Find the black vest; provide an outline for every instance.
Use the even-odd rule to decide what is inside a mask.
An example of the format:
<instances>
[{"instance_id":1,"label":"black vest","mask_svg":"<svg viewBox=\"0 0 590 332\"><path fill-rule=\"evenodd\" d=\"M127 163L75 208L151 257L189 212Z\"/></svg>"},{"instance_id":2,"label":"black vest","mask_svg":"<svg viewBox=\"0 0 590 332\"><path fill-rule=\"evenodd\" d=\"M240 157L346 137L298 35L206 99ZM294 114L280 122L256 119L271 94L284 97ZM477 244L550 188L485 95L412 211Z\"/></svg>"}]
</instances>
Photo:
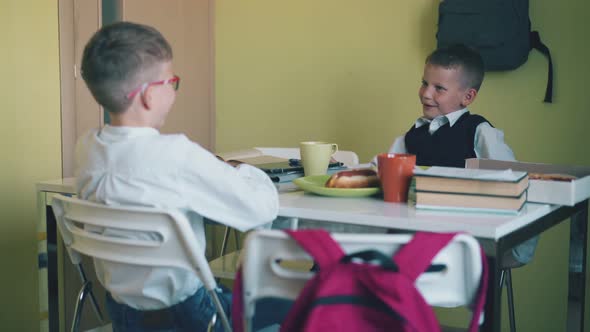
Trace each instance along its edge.
<instances>
[{"instance_id":1,"label":"black vest","mask_svg":"<svg viewBox=\"0 0 590 332\"><path fill-rule=\"evenodd\" d=\"M484 122L488 122L484 117L466 112L457 121L452 127L447 123L439 128L434 134L430 135L428 131L429 125L424 125L418 128L412 126L405 136L405 143L408 153L416 155L416 164L422 166L438 166L459 167L463 168L465 165L465 159L476 157L474 149L474 139L477 126Z\"/></svg>"}]
</instances>

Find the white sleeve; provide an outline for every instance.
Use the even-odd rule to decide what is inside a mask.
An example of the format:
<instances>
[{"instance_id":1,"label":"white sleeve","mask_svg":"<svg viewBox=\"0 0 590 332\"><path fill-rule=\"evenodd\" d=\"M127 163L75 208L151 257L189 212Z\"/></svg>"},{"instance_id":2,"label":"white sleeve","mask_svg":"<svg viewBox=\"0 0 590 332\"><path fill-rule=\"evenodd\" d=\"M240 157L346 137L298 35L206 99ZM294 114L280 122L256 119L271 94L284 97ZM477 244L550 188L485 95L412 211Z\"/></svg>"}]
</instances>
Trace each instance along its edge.
<instances>
[{"instance_id":1,"label":"white sleeve","mask_svg":"<svg viewBox=\"0 0 590 332\"><path fill-rule=\"evenodd\" d=\"M394 141L390 148L389 147L388 153L407 153L406 147L405 144L405 136L398 136ZM371 162L372 165L376 167L377 167L378 164L377 157L375 155Z\"/></svg>"},{"instance_id":2,"label":"white sleeve","mask_svg":"<svg viewBox=\"0 0 590 332\"><path fill-rule=\"evenodd\" d=\"M249 165L243 164L235 168L219 160L215 156L191 141L192 147L187 148L186 155L186 166L178 182L182 184L185 197L190 204L190 208L204 217L240 230L245 231L273 221L277 216L279 204L277 190L268 176L259 169Z\"/></svg>"},{"instance_id":3,"label":"white sleeve","mask_svg":"<svg viewBox=\"0 0 590 332\"><path fill-rule=\"evenodd\" d=\"M504 142L504 132L493 127L489 123L485 122L477 126L474 141L474 147L475 153L478 158L493 159L497 160L512 161L516 160L513 152L509 146Z\"/></svg>"}]
</instances>

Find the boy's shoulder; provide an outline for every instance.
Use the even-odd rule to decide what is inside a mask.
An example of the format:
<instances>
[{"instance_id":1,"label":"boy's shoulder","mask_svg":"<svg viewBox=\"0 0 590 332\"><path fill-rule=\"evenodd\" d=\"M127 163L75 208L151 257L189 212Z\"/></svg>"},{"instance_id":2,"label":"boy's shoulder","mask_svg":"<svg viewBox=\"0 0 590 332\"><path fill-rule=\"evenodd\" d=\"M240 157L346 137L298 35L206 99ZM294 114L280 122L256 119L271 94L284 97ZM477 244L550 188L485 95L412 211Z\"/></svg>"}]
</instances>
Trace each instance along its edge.
<instances>
[{"instance_id":1,"label":"boy's shoulder","mask_svg":"<svg viewBox=\"0 0 590 332\"><path fill-rule=\"evenodd\" d=\"M174 143L179 144L186 144L191 142L185 134L175 133L177 134L160 134L156 136L153 138L157 141Z\"/></svg>"},{"instance_id":2,"label":"boy's shoulder","mask_svg":"<svg viewBox=\"0 0 590 332\"><path fill-rule=\"evenodd\" d=\"M450 122L454 123L455 122L462 118L468 122L474 122L476 123L487 122L487 120L484 116L470 112L468 109L464 108L465 109L458 110L450 113L446 115Z\"/></svg>"},{"instance_id":3,"label":"boy's shoulder","mask_svg":"<svg viewBox=\"0 0 590 332\"><path fill-rule=\"evenodd\" d=\"M210 155L211 153L198 143L191 140L184 134L160 134L155 140L154 145L158 146L158 148L166 153L179 154L179 153L188 154L195 156L201 156L204 154Z\"/></svg>"},{"instance_id":4,"label":"boy's shoulder","mask_svg":"<svg viewBox=\"0 0 590 332\"><path fill-rule=\"evenodd\" d=\"M469 115L468 120L478 123L485 122L489 122L485 117L481 115L468 112Z\"/></svg>"}]
</instances>

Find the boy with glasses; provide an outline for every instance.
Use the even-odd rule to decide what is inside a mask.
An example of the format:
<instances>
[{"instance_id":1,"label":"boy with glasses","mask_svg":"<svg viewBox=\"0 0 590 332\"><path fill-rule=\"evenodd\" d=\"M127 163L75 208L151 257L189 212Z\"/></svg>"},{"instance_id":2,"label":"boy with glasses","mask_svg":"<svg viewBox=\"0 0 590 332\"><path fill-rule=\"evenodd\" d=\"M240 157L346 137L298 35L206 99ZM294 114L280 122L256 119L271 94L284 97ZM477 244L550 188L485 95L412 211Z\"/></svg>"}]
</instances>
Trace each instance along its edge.
<instances>
[{"instance_id":1,"label":"boy with glasses","mask_svg":"<svg viewBox=\"0 0 590 332\"><path fill-rule=\"evenodd\" d=\"M180 80L173 72L171 47L162 35L152 27L128 22L120 22L104 27L96 32L85 47L82 62L82 76L95 99L109 112L111 122L103 128L90 131L78 141L76 149L76 178L77 192L80 198L111 205L124 204L178 209L186 213L201 244L205 245L204 217L243 231L271 222L278 214L278 196L275 187L266 174L254 167L244 164L233 167L219 160L212 154L182 134L166 135L158 133L174 103ZM98 278L107 291L107 306L115 331L204 331L215 312L215 307L197 276L190 272L175 268L156 268L126 265L94 259ZM109 229L102 232L128 238L137 238L151 234L126 233ZM220 295L224 305L229 313L229 299ZM222 330L219 319L214 330Z\"/></svg>"}]
</instances>

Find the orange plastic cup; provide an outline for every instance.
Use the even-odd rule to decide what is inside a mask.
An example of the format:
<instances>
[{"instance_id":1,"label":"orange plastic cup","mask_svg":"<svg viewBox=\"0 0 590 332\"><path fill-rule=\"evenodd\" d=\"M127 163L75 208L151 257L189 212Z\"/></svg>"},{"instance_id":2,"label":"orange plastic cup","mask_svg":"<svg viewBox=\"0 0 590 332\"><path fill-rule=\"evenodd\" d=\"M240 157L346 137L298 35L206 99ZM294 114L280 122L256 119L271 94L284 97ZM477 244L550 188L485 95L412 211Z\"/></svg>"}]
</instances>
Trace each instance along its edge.
<instances>
[{"instance_id":1,"label":"orange plastic cup","mask_svg":"<svg viewBox=\"0 0 590 332\"><path fill-rule=\"evenodd\" d=\"M383 153L378 155L378 174L380 179L385 201L390 202L407 202L408 198L408 192L416 161L416 156L412 154Z\"/></svg>"}]
</instances>

